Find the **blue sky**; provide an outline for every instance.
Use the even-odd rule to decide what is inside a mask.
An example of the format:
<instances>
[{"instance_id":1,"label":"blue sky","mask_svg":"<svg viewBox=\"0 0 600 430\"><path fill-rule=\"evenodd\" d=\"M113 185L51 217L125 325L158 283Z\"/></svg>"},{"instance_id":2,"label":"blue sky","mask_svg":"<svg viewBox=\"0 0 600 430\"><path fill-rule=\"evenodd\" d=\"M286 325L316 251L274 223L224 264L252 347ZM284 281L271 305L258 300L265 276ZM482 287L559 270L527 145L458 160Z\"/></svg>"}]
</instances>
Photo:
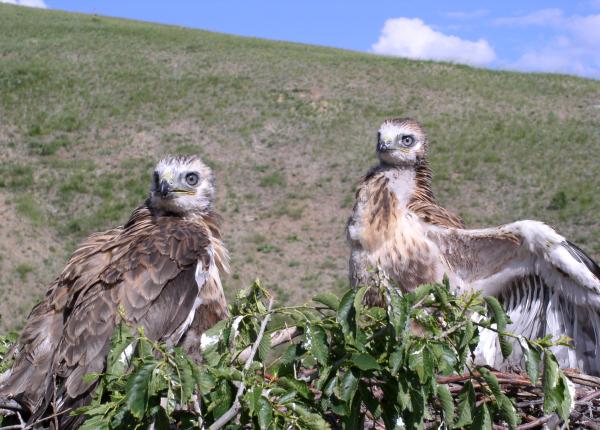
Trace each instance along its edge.
<instances>
[{"instance_id":1,"label":"blue sky","mask_svg":"<svg viewBox=\"0 0 600 430\"><path fill-rule=\"evenodd\" d=\"M306 0L302 1L270 0L157 1L149 0L0 0L5 2L164 23L240 35L321 45L382 54L422 59L445 60L488 68L567 73L600 79L600 0L559 0L553 1L523 0L487 1L368 1L336 0L328 1Z\"/></svg>"}]
</instances>

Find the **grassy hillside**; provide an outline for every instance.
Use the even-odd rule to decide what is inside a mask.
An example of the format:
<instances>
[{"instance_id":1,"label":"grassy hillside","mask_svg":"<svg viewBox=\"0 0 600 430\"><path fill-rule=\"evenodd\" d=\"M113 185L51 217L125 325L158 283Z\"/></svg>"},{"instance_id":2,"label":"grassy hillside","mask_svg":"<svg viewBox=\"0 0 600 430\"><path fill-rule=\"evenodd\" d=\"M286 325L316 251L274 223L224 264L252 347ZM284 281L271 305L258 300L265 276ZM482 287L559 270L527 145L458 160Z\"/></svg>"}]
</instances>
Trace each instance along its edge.
<instances>
[{"instance_id":1,"label":"grassy hillside","mask_svg":"<svg viewBox=\"0 0 600 430\"><path fill-rule=\"evenodd\" d=\"M598 258L600 254L600 154L600 82L571 77L487 71L441 63L409 61L317 47L244 38L145 23L0 5L0 309L2 329L18 326L80 240L89 233L122 223L148 191L153 163L166 153L199 153L215 170L218 182L218 209L226 218L225 237L232 254L232 274L225 282L229 294L259 276L281 301L300 302L321 289L335 289L346 284L347 260L344 226L351 209L355 182L374 161L375 133L380 122L387 117L410 115L422 121L431 135L435 190L441 202L464 217L470 227L501 223L525 217L546 220Z\"/></svg>"}]
</instances>

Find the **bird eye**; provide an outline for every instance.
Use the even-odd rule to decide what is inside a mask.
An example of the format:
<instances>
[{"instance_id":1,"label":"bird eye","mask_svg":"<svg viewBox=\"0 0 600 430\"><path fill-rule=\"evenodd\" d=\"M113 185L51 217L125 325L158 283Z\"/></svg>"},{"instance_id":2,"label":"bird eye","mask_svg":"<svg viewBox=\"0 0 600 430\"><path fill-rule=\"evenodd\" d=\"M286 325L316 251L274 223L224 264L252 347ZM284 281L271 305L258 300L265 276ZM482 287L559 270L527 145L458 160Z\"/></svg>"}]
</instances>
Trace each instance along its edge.
<instances>
[{"instance_id":1,"label":"bird eye","mask_svg":"<svg viewBox=\"0 0 600 430\"><path fill-rule=\"evenodd\" d=\"M197 185L199 180L199 178L197 174L195 173L188 173L185 178L186 181L188 185L193 186Z\"/></svg>"},{"instance_id":2,"label":"bird eye","mask_svg":"<svg viewBox=\"0 0 600 430\"><path fill-rule=\"evenodd\" d=\"M413 145L414 143L414 137L412 136L407 135L402 137L402 145L408 147Z\"/></svg>"}]
</instances>

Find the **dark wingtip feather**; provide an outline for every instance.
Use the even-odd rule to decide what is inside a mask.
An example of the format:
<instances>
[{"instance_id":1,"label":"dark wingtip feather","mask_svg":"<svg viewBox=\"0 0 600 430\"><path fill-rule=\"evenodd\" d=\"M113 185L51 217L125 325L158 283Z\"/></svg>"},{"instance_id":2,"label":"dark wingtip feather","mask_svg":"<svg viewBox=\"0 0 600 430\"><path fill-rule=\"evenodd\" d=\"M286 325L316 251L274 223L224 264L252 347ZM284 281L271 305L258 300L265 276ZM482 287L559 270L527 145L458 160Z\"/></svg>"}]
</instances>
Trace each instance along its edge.
<instances>
[{"instance_id":1,"label":"dark wingtip feather","mask_svg":"<svg viewBox=\"0 0 600 430\"><path fill-rule=\"evenodd\" d=\"M564 245L571 255L579 261L585 264L588 269L600 280L600 266L580 248L568 240Z\"/></svg>"}]
</instances>

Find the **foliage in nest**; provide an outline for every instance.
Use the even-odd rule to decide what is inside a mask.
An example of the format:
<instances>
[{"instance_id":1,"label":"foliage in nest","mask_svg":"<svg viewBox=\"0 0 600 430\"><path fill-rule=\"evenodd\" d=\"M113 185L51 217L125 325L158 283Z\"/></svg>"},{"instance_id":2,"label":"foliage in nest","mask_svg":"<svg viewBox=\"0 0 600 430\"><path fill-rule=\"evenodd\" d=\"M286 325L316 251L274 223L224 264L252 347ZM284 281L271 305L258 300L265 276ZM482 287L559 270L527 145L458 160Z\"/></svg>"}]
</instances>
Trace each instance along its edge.
<instances>
[{"instance_id":1,"label":"foliage in nest","mask_svg":"<svg viewBox=\"0 0 600 430\"><path fill-rule=\"evenodd\" d=\"M490 329L499 332L504 356L510 355L511 343L506 341L507 316L494 298L471 295L457 296L451 293L447 283L421 286L413 292L401 295L384 281L379 288L386 298L387 308L362 306L367 287L348 291L340 298L330 293L317 294L312 305L273 307L268 293L256 281L250 288L241 292L230 307L231 316L203 334L201 343L203 362L197 365L179 349L170 349L147 338L142 331L121 325L114 331L105 374L88 376L100 379L92 404L73 412L87 417L82 429L141 429L153 425L155 429L185 428L338 429L381 428L393 429L450 428L490 429L495 422L514 429L520 422L515 400L504 386L500 373L473 364L472 358L481 330ZM526 351L526 369L532 384L543 390L543 414L557 413L563 420L568 418L572 402L568 382L549 348L555 344L550 339L532 340L517 338Z\"/></svg>"}]
</instances>

